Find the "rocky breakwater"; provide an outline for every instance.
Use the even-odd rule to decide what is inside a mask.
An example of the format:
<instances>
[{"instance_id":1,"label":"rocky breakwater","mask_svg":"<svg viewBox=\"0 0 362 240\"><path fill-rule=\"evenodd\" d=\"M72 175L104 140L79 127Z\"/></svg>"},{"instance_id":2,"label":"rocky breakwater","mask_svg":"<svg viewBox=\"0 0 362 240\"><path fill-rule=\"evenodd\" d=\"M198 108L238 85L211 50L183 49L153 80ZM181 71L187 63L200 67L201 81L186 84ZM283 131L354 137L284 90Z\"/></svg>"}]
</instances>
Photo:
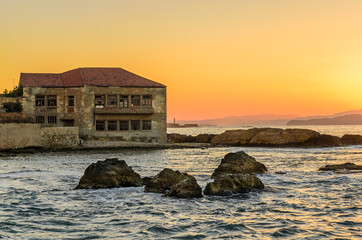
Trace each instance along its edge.
<instances>
[{"instance_id":1,"label":"rocky breakwater","mask_svg":"<svg viewBox=\"0 0 362 240\"><path fill-rule=\"evenodd\" d=\"M194 177L186 173L182 173L178 171L175 171L171 169L165 168L159 173L154 177L150 179L146 182L145 191L146 192L164 193L164 196L172 196L180 198L199 198L203 197L201 188Z\"/></svg>"},{"instance_id":2,"label":"rocky breakwater","mask_svg":"<svg viewBox=\"0 0 362 240\"><path fill-rule=\"evenodd\" d=\"M267 169L264 164L258 162L252 157L242 151L239 152L227 154L221 161L220 165L216 168L212 175L213 181L208 183L204 191L204 195L216 195L220 196L234 194L249 192L253 189L263 189L264 185L260 179L255 176L255 174L261 174L267 172Z\"/></svg>"},{"instance_id":3,"label":"rocky breakwater","mask_svg":"<svg viewBox=\"0 0 362 240\"><path fill-rule=\"evenodd\" d=\"M128 166L124 160L119 160L116 158L111 159L107 159L103 161L99 161L88 166L75 189L95 189L104 188L127 187L139 187L142 185L142 181L140 175L134 171L131 167Z\"/></svg>"}]
</instances>

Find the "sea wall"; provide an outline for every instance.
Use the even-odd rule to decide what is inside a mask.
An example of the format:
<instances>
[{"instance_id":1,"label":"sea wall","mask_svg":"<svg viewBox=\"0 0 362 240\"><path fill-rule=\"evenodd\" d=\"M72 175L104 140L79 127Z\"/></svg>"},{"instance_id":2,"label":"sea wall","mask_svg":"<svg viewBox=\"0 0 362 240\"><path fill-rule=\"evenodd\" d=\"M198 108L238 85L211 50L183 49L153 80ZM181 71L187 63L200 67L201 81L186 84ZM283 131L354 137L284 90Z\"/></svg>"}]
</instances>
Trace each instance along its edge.
<instances>
[{"instance_id":1,"label":"sea wall","mask_svg":"<svg viewBox=\"0 0 362 240\"><path fill-rule=\"evenodd\" d=\"M30 147L41 147L41 142L40 125L36 124L28 123L6 123L4 124L0 124L0 150L12 149L16 149Z\"/></svg>"},{"instance_id":2,"label":"sea wall","mask_svg":"<svg viewBox=\"0 0 362 240\"><path fill-rule=\"evenodd\" d=\"M77 127L43 127L45 128L41 128L41 143L44 148L57 148L55 149L64 148L73 148L78 146L79 140L79 128Z\"/></svg>"}]
</instances>

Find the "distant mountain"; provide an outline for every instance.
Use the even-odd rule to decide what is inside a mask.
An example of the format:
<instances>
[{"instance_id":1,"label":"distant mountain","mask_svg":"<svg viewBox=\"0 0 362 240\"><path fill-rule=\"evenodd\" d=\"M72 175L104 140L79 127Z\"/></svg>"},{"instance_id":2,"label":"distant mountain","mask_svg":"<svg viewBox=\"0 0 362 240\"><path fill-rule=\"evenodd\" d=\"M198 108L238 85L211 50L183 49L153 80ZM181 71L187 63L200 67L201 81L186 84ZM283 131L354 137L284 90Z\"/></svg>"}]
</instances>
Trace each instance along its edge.
<instances>
[{"instance_id":1,"label":"distant mountain","mask_svg":"<svg viewBox=\"0 0 362 240\"><path fill-rule=\"evenodd\" d=\"M347 115L329 118L319 118L315 119L299 120L292 120L287 123L287 125L362 125L362 114L349 114Z\"/></svg>"}]
</instances>

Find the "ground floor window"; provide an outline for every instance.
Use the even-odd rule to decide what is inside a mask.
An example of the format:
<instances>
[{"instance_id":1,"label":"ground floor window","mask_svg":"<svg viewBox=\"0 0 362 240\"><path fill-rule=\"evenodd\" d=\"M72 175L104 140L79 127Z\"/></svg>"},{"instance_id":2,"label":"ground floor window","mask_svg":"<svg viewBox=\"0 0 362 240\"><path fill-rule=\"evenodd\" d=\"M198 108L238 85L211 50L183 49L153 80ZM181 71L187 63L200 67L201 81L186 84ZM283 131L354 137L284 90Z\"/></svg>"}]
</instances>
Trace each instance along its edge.
<instances>
[{"instance_id":1,"label":"ground floor window","mask_svg":"<svg viewBox=\"0 0 362 240\"><path fill-rule=\"evenodd\" d=\"M57 117L55 116L48 116L48 124L56 124L57 122Z\"/></svg>"},{"instance_id":2,"label":"ground floor window","mask_svg":"<svg viewBox=\"0 0 362 240\"><path fill-rule=\"evenodd\" d=\"M140 120L132 120L131 123L131 130L140 130Z\"/></svg>"},{"instance_id":3,"label":"ground floor window","mask_svg":"<svg viewBox=\"0 0 362 240\"><path fill-rule=\"evenodd\" d=\"M143 120L142 123L142 130L151 130L151 120Z\"/></svg>"},{"instance_id":4,"label":"ground floor window","mask_svg":"<svg viewBox=\"0 0 362 240\"><path fill-rule=\"evenodd\" d=\"M96 121L96 130L99 131L104 131L105 129L105 121Z\"/></svg>"},{"instance_id":5,"label":"ground floor window","mask_svg":"<svg viewBox=\"0 0 362 240\"><path fill-rule=\"evenodd\" d=\"M35 118L35 122L38 123L45 123L45 117L43 116L36 116Z\"/></svg>"},{"instance_id":6,"label":"ground floor window","mask_svg":"<svg viewBox=\"0 0 362 240\"><path fill-rule=\"evenodd\" d=\"M129 130L129 121L125 121L121 120L123 121L119 121L119 126L121 131L125 131Z\"/></svg>"},{"instance_id":7,"label":"ground floor window","mask_svg":"<svg viewBox=\"0 0 362 240\"><path fill-rule=\"evenodd\" d=\"M109 120L108 121L108 131L113 131L117 130L117 121L111 120L113 121Z\"/></svg>"}]
</instances>

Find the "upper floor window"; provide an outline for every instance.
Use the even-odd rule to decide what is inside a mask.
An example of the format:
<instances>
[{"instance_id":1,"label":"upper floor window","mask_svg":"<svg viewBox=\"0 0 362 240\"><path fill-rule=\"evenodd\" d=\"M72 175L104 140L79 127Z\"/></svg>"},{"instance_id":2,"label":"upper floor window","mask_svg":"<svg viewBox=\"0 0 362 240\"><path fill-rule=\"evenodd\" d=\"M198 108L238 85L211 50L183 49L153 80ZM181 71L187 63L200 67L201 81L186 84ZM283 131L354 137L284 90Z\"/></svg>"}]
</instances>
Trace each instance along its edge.
<instances>
[{"instance_id":1,"label":"upper floor window","mask_svg":"<svg viewBox=\"0 0 362 240\"><path fill-rule=\"evenodd\" d=\"M107 97L107 106L110 107L116 107L117 105L117 95L110 95L108 96Z\"/></svg>"},{"instance_id":2,"label":"upper floor window","mask_svg":"<svg viewBox=\"0 0 362 240\"><path fill-rule=\"evenodd\" d=\"M50 107L56 107L57 105L57 96L55 95L51 95L47 96L47 106Z\"/></svg>"},{"instance_id":3,"label":"upper floor window","mask_svg":"<svg viewBox=\"0 0 362 240\"><path fill-rule=\"evenodd\" d=\"M143 95L142 100L142 106L150 106L148 107L152 106L152 96L150 95Z\"/></svg>"},{"instance_id":4,"label":"upper floor window","mask_svg":"<svg viewBox=\"0 0 362 240\"><path fill-rule=\"evenodd\" d=\"M45 96L41 95L39 95L35 97L35 106L39 107L40 106L45 106Z\"/></svg>"},{"instance_id":5,"label":"upper floor window","mask_svg":"<svg viewBox=\"0 0 362 240\"><path fill-rule=\"evenodd\" d=\"M141 104L140 99L140 95L132 95L131 98L131 106L134 107L139 107L141 105L140 102Z\"/></svg>"},{"instance_id":6,"label":"upper floor window","mask_svg":"<svg viewBox=\"0 0 362 240\"><path fill-rule=\"evenodd\" d=\"M105 96L103 95L99 96L95 96L95 106L105 106Z\"/></svg>"},{"instance_id":7,"label":"upper floor window","mask_svg":"<svg viewBox=\"0 0 362 240\"><path fill-rule=\"evenodd\" d=\"M75 99L73 95L68 95L68 107L74 107L75 103Z\"/></svg>"},{"instance_id":8,"label":"upper floor window","mask_svg":"<svg viewBox=\"0 0 362 240\"><path fill-rule=\"evenodd\" d=\"M128 108L128 100L129 102L128 97L128 95L121 95L120 98L120 103L119 107L122 108Z\"/></svg>"}]
</instances>

